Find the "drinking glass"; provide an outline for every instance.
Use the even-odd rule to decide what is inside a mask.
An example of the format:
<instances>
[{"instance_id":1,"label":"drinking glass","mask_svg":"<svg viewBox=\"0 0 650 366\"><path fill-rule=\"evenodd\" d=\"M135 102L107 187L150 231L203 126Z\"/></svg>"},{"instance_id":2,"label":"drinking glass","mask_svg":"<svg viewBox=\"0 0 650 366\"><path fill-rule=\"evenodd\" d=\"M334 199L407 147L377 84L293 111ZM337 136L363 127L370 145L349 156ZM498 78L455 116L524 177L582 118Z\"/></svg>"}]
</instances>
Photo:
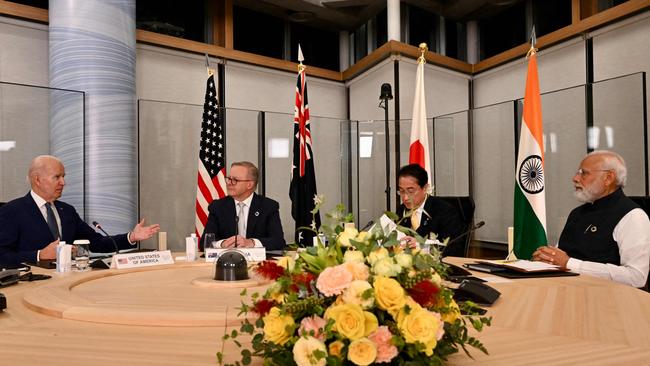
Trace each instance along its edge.
<instances>
[{"instance_id":1,"label":"drinking glass","mask_svg":"<svg viewBox=\"0 0 650 366\"><path fill-rule=\"evenodd\" d=\"M76 252L74 254L74 258L77 270L81 272L86 271L88 268L89 263L90 251L89 247L90 243L88 240L75 240L73 243L76 248Z\"/></svg>"},{"instance_id":2,"label":"drinking glass","mask_svg":"<svg viewBox=\"0 0 650 366\"><path fill-rule=\"evenodd\" d=\"M203 238L204 251L207 249L211 249L216 247L216 237L214 233L204 233Z\"/></svg>"}]
</instances>

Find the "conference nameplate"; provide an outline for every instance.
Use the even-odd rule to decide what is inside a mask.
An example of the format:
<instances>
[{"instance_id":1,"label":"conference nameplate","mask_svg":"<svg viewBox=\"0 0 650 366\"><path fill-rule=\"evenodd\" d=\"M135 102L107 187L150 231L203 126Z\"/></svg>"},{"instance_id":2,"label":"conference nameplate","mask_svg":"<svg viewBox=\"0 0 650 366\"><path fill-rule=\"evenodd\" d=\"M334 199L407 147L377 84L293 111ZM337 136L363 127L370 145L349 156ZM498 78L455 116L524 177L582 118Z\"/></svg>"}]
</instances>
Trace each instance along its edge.
<instances>
[{"instance_id":1,"label":"conference nameplate","mask_svg":"<svg viewBox=\"0 0 650 366\"><path fill-rule=\"evenodd\" d=\"M235 250L241 253L245 258L249 262L258 262L266 260L266 249L263 247L255 247L251 248L208 248L205 252L205 256L206 262L213 262L226 251L230 251Z\"/></svg>"},{"instance_id":2,"label":"conference nameplate","mask_svg":"<svg viewBox=\"0 0 650 366\"><path fill-rule=\"evenodd\" d=\"M174 264L170 249L165 251L157 251L133 253L117 254L113 256L113 259L111 264L111 268L123 269L144 267L170 264Z\"/></svg>"}]
</instances>

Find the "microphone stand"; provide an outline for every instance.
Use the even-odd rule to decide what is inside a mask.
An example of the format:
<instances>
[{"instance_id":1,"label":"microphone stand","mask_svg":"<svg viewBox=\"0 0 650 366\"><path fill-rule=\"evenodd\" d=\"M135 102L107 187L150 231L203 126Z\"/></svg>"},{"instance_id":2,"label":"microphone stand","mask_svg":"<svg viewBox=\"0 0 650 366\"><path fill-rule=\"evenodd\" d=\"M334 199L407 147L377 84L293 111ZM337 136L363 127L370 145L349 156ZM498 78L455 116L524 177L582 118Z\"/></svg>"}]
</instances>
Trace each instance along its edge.
<instances>
[{"instance_id":1,"label":"microphone stand","mask_svg":"<svg viewBox=\"0 0 650 366\"><path fill-rule=\"evenodd\" d=\"M93 221L93 225L103 233L104 235L110 239L113 245L115 250L115 254L118 254L119 252L119 248L114 238L107 233L97 221ZM127 235L127 241L128 239L128 233Z\"/></svg>"}]
</instances>

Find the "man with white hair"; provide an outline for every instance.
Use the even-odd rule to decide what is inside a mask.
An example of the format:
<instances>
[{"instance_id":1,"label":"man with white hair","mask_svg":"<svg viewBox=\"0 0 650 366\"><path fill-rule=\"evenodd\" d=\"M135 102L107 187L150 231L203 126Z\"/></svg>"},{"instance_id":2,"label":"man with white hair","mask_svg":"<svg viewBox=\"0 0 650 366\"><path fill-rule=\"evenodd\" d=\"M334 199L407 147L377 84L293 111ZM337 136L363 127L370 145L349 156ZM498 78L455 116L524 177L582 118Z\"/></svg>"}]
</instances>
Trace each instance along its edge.
<instances>
[{"instance_id":1,"label":"man with white hair","mask_svg":"<svg viewBox=\"0 0 650 366\"><path fill-rule=\"evenodd\" d=\"M65 170L61 161L54 156L42 155L33 159L29 170L28 177L32 190L24 196L13 200L0 208L0 268L17 266L21 263L34 263L38 261L54 260L56 256L56 248L61 240L70 244L77 239L89 239L90 249L95 252L112 252L116 245L121 249L130 249L135 242L151 238L159 229L159 225L145 226L143 219L129 233L117 235L112 238L104 237L97 233L80 218L74 207L59 200L65 185Z\"/></svg>"},{"instance_id":2,"label":"man with white hair","mask_svg":"<svg viewBox=\"0 0 650 366\"><path fill-rule=\"evenodd\" d=\"M581 273L609 279L635 287L643 287L647 279L650 262L650 221L644 211L622 192L626 182L627 172L624 160L619 154L609 151L594 151L583 159L573 179L575 197L584 204L574 209L569 216L560 237L557 247L540 247L533 254L533 259L553 264Z\"/></svg>"}]
</instances>

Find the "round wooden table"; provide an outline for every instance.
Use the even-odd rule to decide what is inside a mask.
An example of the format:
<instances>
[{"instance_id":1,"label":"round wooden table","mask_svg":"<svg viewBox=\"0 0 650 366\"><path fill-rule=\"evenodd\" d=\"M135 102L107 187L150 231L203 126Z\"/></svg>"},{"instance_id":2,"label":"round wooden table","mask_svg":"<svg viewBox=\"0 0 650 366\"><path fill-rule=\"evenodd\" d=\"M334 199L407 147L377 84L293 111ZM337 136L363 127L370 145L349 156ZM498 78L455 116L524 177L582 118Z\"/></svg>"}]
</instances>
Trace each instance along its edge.
<instances>
[{"instance_id":1,"label":"round wooden table","mask_svg":"<svg viewBox=\"0 0 650 366\"><path fill-rule=\"evenodd\" d=\"M127 270L108 270L56 275L50 280L20 284L0 289L8 298L8 308L0 316L0 365L178 365L216 365L216 352L224 351L233 361L240 351L231 341L222 349L221 335L237 326L241 290L262 292L267 285L254 280L240 283L216 284L210 280L213 271L212 264L180 262L174 265ZM502 296L487 312L493 319L493 325L478 335L489 351L490 356L473 351L474 361L461 352L450 358L449 365L650 365L650 294L640 290L587 276L538 279L522 279L491 285L501 291ZM459 264L469 259L445 258L450 262ZM476 272L479 278L488 275ZM36 270L42 274L50 271Z\"/></svg>"}]
</instances>

